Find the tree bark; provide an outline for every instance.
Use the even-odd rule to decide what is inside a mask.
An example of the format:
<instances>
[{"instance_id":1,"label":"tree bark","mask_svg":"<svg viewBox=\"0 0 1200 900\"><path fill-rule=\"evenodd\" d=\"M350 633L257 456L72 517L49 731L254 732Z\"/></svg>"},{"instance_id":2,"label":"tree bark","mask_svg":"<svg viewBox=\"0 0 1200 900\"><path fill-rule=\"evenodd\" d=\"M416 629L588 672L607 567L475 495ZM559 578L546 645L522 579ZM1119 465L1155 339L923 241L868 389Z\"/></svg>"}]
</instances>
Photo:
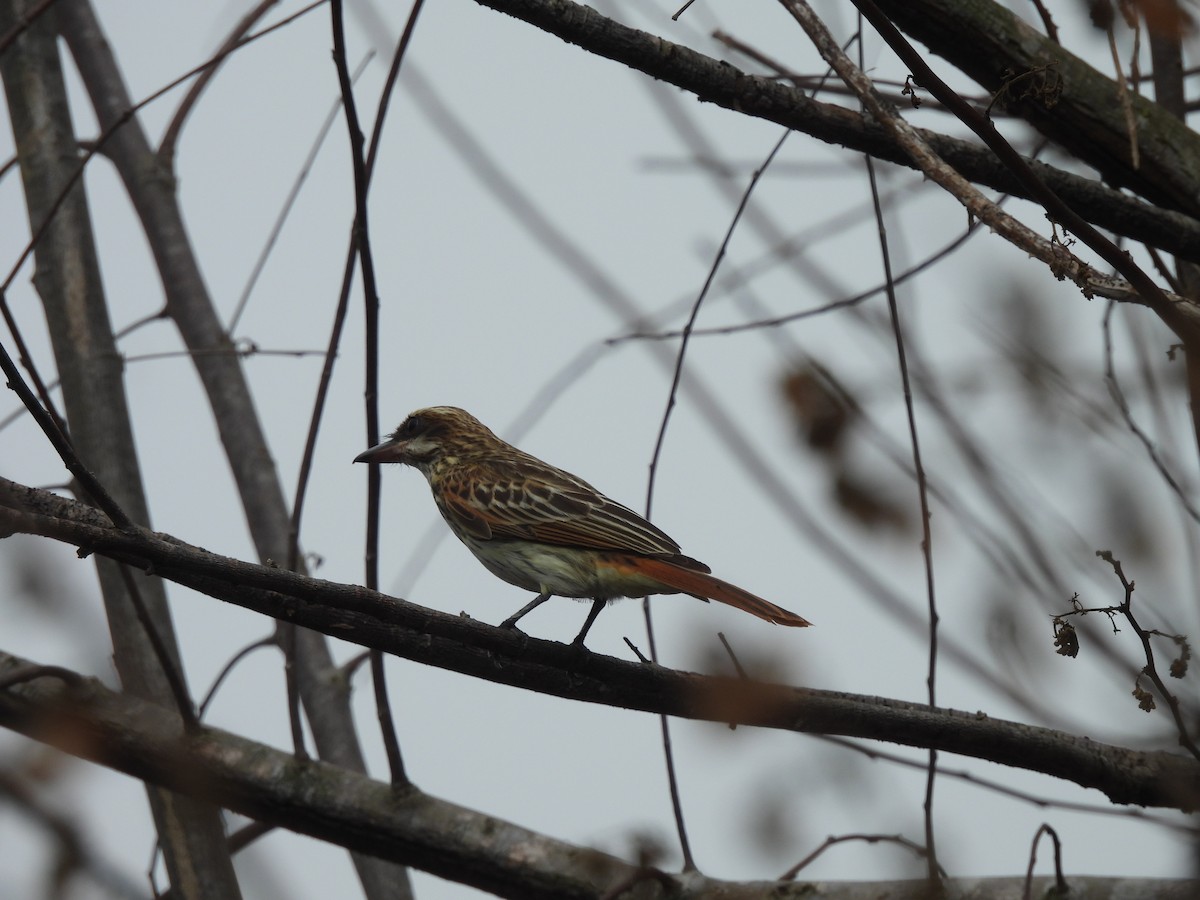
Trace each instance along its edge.
<instances>
[{"instance_id":1,"label":"tree bark","mask_svg":"<svg viewBox=\"0 0 1200 900\"><path fill-rule=\"evenodd\" d=\"M245 815L503 896L528 900L596 900L601 897L747 900L801 898L917 900L931 896L927 882L725 882L696 873L669 874L646 870L599 851L563 842L407 787L400 790L326 763L298 760L282 752L217 729L183 737L158 707L110 692L97 682L58 670L41 673L35 664L0 652L0 724L141 779L220 798L220 803ZM1172 900L1194 897L1200 882L1183 880L1068 878L1072 898L1147 897ZM1020 898L1023 878L948 880L939 896L946 898ZM1032 881L1035 896L1047 896L1055 879L1038 877Z\"/></svg>"},{"instance_id":2,"label":"tree bark","mask_svg":"<svg viewBox=\"0 0 1200 900\"><path fill-rule=\"evenodd\" d=\"M239 358L216 313L189 240L177 200L175 180L169 162L153 151L135 115L112 135L103 150L116 167L137 212L160 273L170 317L179 330L203 384L237 488L251 536L261 560L282 563L289 558L289 513L277 472ZM296 675L298 688L320 757L355 771L366 771L349 702L349 692L322 635L300 630L296 634ZM62 0L62 32L86 86L101 129L114 128L134 106L89 0ZM407 873L372 859L355 857L355 865L368 897L374 900L403 900L412 896Z\"/></svg>"},{"instance_id":3,"label":"tree bark","mask_svg":"<svg viewBox=\"0 0 1200 900\"><path fill-rule=\"evenodd\" d=\"M35 249L35 284L43 304L58 369L72 442L80 456L134 523L150 524L124 390L122 364L113 339L82 182L75 185L56 213L51 210L79 164L52 18L44 15L0 57L0 64L18 156L32 233L51 215L55 217ZM218 900L240 897L218 808L201 799L146 785L169 877L182 897ZM170 708L175 703L169 683L129 594L121 564L99 558L97 568L114 647L114 660L124 688L132 694ZM143 578L137 588L151 624L180 678L182 671L163 583L158 578ZM30 5L18 0L0 4L0 33L12 26ZM171 717L176 731L182 726L178 715Z\"/></svg>"},{"instance_id":4,"label":"tree bark","mask_svg":"<svg viewBox=\"0 0 1200 900\"><path fill-rule=\"evenodd\" d=\"M984 714L931 708L926 705L726 677L704 676L589 653L570 645L530 638L520 633L428 609L360 587L343 585L224 557L185 544L167 535L115 530L91 508L0 478L0 533L20 531L50 537L145 568L210 596L386 653L491 681L565 698L687 718L811 733L857 737L941 750L1039 772L1102 791L1113 802L1191 810L1200 806L1200 760L1162 751L1134 751L1049 729L991 718Z\"/></svg>"}]
</instances>

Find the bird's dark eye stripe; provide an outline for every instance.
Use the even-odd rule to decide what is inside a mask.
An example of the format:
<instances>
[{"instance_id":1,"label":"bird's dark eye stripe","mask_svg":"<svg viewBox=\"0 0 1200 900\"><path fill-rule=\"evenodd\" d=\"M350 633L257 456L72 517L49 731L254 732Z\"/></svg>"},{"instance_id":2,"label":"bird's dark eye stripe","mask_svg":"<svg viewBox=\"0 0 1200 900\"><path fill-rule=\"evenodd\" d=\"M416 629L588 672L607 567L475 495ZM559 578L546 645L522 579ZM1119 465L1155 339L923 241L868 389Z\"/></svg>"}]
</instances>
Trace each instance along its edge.
<instances>
[{"instance_id":1,"label":"bird's dark eye stripe","mask_svg":"<svg viewBox=\"0 0 1200 900\"><path fill-rule=\"evenodd\" d=\"M408 440L420 436L437 437L445 432L445 425L436 420L423 416L410 416L393 432L392 439L401 439Z\"/></svg>"}]
</instances>

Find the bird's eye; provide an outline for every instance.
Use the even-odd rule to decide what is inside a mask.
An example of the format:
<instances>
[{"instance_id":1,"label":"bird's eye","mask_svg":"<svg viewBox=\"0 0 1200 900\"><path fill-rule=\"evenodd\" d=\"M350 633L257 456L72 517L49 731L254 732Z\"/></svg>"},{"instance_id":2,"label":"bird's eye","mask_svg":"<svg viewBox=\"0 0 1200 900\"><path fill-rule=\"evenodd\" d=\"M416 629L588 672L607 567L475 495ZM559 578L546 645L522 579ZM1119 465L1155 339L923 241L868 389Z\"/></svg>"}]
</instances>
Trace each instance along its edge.
<instances>
[{"instance_id":1,"label":"bird's eye","mask_svg":"<svg viewBox=\"0 0 1200 900\"><path fill-rule=\"evenodd\" d=\"M404 421L398 430L397 436L407 438L415 436L424 429L424 422L422 418L418 416L411 416Z\"/></svg>"}]
</instances>

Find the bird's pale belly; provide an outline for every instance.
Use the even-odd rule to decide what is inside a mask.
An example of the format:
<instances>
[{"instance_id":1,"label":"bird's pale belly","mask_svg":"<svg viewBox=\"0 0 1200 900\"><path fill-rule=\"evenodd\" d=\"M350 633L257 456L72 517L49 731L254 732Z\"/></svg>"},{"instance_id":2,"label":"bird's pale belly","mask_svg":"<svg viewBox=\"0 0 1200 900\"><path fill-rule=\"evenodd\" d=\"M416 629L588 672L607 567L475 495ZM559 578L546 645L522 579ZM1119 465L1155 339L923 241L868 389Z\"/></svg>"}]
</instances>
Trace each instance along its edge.
<instances>
[{"instance_id":1,"label":"bird's pale belly","mask_svg":"<svg viewBox=\"0 0 1200 900\"><path fill-rule=\"evenodd\" d=\"M522 541L480 541L464 535L463 542L490 572L509 583L530 591L562 597L604 599L677 592L659 582L613 563L609 553Z\"/></svg>"}]
</instances>

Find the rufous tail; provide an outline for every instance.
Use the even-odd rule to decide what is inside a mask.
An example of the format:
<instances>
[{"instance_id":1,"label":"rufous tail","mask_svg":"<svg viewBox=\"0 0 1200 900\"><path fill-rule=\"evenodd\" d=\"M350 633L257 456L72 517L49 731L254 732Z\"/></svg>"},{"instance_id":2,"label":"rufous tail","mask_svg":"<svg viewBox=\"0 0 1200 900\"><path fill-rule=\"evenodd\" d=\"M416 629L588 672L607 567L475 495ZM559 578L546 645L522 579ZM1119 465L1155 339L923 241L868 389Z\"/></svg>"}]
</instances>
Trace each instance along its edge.
<instances>
[{"instance_id":1,"label":"rufous tail","mask_svg":"<svg viewBox=\"0 0 1200 900\"><path fill-rule=\"evenodd\" d=\"M681 592L715 600L747 612L775 624L797 627L811 626L810 622L802 617L771 603L736 586L706 573L682 567L664 559L638 558L638 569L644 574L648 575Z\"/></svg>"}]
</instances>

